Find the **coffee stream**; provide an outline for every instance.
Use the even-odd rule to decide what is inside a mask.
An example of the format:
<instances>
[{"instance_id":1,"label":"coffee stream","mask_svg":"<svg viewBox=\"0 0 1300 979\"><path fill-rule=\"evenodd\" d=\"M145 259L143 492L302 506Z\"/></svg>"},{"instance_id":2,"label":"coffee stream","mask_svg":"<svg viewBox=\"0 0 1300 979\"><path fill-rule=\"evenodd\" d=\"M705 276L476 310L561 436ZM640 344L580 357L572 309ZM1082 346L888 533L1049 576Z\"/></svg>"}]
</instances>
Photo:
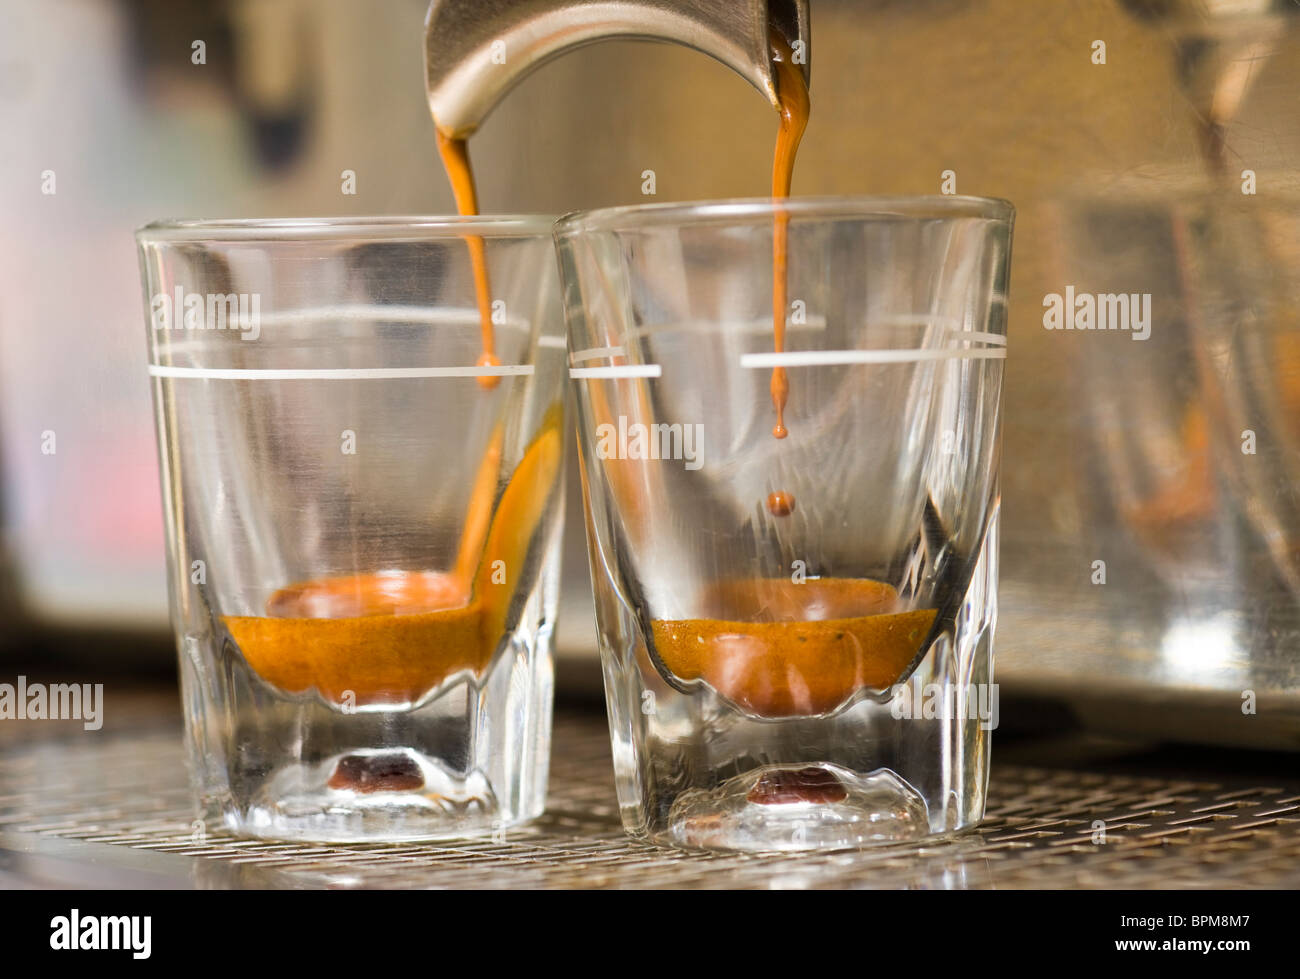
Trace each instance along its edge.
<instances>
[{"instance_id":1,"label":"coffee stream","mask_svg":"<svg viewBox=\"0 0 1300 979\"><path fill-rule=\"evenodd\" d=\"M439 154L450 183L458 212L462 216L473 216L479 213L475 182L469 158L466 140L445 135L440 129L435 129ZM472 235L467 237L481 327L483 351L477 362L478 366L499 366L500 362L495 354L491 291L484 243L481 237ZM484 375L479 378L480 385L486 388L494 388L500 379L496 376Z\"/></svg>"},{"instance_id":2,"label":"coffee stream","mask_svg":"<svg viewBox=\"0 0 1300 979\"><path fill-rule=\"evenodd\" d=\"M775 83L779 103L780 121L773 160L772 183L772 197L779 200L790 196L795 158L809 118L810 103L806 80L794 61L789 44L778 34L773 34L772 58L775 69ZM774 350L779 353L784 350L787 303L788 237L789 214L778 208L774 228L773 267L773 316ZM783 415L789 388L785 370L778 367L773 370L770 388L778 418L772 434L779 439L787 436Z\"/></svg>"},{"instance_id":3,"label":"coffee stream","mask_svg":"<svg viewBox=\"0 0 1300 979\"><path fill-rule=\"evenodd\" d=\"M778 31L771 33L771 54L780 115L780 121L773 160L772 198L781 200L789 197L795 158L809 118L810 102L806 81L794 59L790 44ZM788 240L789 214L778 206L773 231L773 346L776 353L784 352L788 294ZM789 392L789 384L784 367L773 368L770 384L770 393L777 417L772 433L775 438L783 439L789 434L783 419ZM774 516L783 517L793 512L796 499L787 492L777 490L767 497L767 508Z\"/></svg>"}]
</instances>

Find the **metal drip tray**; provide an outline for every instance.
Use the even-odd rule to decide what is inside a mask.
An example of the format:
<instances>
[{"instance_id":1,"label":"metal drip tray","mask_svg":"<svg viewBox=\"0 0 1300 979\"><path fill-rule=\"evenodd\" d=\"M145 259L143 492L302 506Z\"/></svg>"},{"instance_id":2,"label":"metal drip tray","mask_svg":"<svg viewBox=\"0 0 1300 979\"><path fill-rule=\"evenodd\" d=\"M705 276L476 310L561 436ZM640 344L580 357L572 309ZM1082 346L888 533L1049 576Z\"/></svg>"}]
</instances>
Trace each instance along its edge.
<instances>
[{"instance_id":1,"label":"metal drip tray","mask_svg":"<svg viewBox=\"0 0 1300 979\"><path fill-rule=\"evenodd\" d=\"M598 714L561 714L557 719L549 809L540 822L500 839L483 838L446 845L419 844L325 845L265 842L197 832L190 809L179 730L172 726L85 743L75 739L13 747L0 762L0 886L377 888L849 888L853 887L1108 888L1300 887L1300 782L1175 779L1120 773L1094 759L1044 767L994 761L988 819L979 830L945 842L803 856L730 856L669 850L634 842L622 833L614 793L606 725ZM1038 747L1021 742L1005 753L1016 757Z\"/></svg>"}]
</instances>

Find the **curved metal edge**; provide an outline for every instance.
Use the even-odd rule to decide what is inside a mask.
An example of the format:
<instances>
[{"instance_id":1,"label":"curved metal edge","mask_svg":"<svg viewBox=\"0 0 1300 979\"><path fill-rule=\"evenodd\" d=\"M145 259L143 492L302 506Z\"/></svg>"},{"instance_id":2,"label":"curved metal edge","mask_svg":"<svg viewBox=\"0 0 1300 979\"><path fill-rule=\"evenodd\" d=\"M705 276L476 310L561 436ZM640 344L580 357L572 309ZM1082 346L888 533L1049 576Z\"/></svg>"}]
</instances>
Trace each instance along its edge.
<instances>
[{"instance_id":1,"label":"curved metal edge","mask_svg":"<svg viewBox=\"0 0 1300 979\"><path fill-rule=\"evenodd\" d=\"M437 127L446 137L463 138L473 133L504 96L532 71L572 50L608 39L640 39L677 43L708 55L744 77L775 106L777 99L769 49L768 27L797 32L807 50L809 33L808 0L780 0L769 21L769 2L744 3L739 0L697 0L692 4L667 3L662 0L514 0L480 0L472 5L454 0L433 0L426 19L424 58L428 103ZM807 78L809 70L806 57L803 69Z\"/></svg>"}]
</instances>

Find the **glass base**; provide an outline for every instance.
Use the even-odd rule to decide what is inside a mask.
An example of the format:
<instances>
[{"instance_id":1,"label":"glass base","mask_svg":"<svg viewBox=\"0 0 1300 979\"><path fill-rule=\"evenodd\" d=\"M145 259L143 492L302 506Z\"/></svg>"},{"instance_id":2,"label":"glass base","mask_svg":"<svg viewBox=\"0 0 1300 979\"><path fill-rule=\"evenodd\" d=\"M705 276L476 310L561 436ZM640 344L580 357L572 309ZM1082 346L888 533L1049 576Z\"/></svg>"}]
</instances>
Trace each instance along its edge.
<instances>
[{"instance_id":1,"label":"glass base","mask_svg":"<svg viewBox=\"0 0 1300 979\"><path fill-rule=\"evenodd\" d=\"M226 652L226 671L203 671L207 649L197 643L195 657L182 656L183 689L190 714L187 733L200 819L198 824L263 839L343 843L429 841L499 834L541 816L546 798L552 709L551 621L543 611L553 606L553 577L550 573L520 614L520 624L479 679L459 678L413 705L346 711L311 694L289 696L265 683L234 650Z\"/></svg>"},{"instance_id":2,"label":"glass base","mask_svg":"<svg viewBox=\"0 0 1300 979\"><path fill-rule=\"evenodd\" d=\"M225 812L223 822L232 832L264 838L328 842L357 842L435 840L498 832L536 817L541 812L530 812L505 820L487 778L481 772L451 773L433 759L410 748L356 751L334 756L319 764L288 764L271 774L244 813Z\"/></svg>"},{"instance_id":3,"label":"glass base","mask_svg":"<svg viewBox=\"0 0 1300 979\"><path fill-rule=\"evenodd\" d=\"M681 794L670 811L665 842L687 847L761 852L839 849L917 840L932 835L928 809L922 795L888 768L861 775L831 763L762 766L732 778L710 791L696 790Z\"/></svg>"}]
</instances>

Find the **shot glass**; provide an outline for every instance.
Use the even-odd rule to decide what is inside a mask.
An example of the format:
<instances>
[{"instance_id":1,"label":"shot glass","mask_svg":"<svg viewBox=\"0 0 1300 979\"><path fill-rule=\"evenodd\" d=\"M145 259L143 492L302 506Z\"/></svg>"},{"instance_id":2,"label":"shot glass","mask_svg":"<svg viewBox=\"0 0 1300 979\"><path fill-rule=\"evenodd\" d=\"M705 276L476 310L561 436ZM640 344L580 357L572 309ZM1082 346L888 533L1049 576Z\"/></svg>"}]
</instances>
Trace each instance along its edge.
<instances>
[{"instance_id":1,"label":"shot glass","mask_svg":"<svg viewBox=\"0 0 1300 979\"><path fill-rule=\"evenodd\" d=\"M1005 201L947 198L757 200L609 209L569 215L557 224L589 548L620 805L626 830L638 837L691 847L770 851L852 847L953 833L982 819L997 702L991 662L996 609L1000 392L1006 351L1005 306L1013 210Z\"/></svg>"},{"instance_id":2,"label":"shot glass","mask_svg":"<svg viewBox=\"0 0 1300 979\"><path fill-rule=\"evenodd\" d=\"M169 558L170 600L179 653L186 732L202 825L260 837L341 841L441 838L502 830L540 814L546 792L552 697L551 639L557 599L563 460L564 339L549 217L488 217L179 222L153 224L138 231Z\"/></svg>"}]
</instances>

